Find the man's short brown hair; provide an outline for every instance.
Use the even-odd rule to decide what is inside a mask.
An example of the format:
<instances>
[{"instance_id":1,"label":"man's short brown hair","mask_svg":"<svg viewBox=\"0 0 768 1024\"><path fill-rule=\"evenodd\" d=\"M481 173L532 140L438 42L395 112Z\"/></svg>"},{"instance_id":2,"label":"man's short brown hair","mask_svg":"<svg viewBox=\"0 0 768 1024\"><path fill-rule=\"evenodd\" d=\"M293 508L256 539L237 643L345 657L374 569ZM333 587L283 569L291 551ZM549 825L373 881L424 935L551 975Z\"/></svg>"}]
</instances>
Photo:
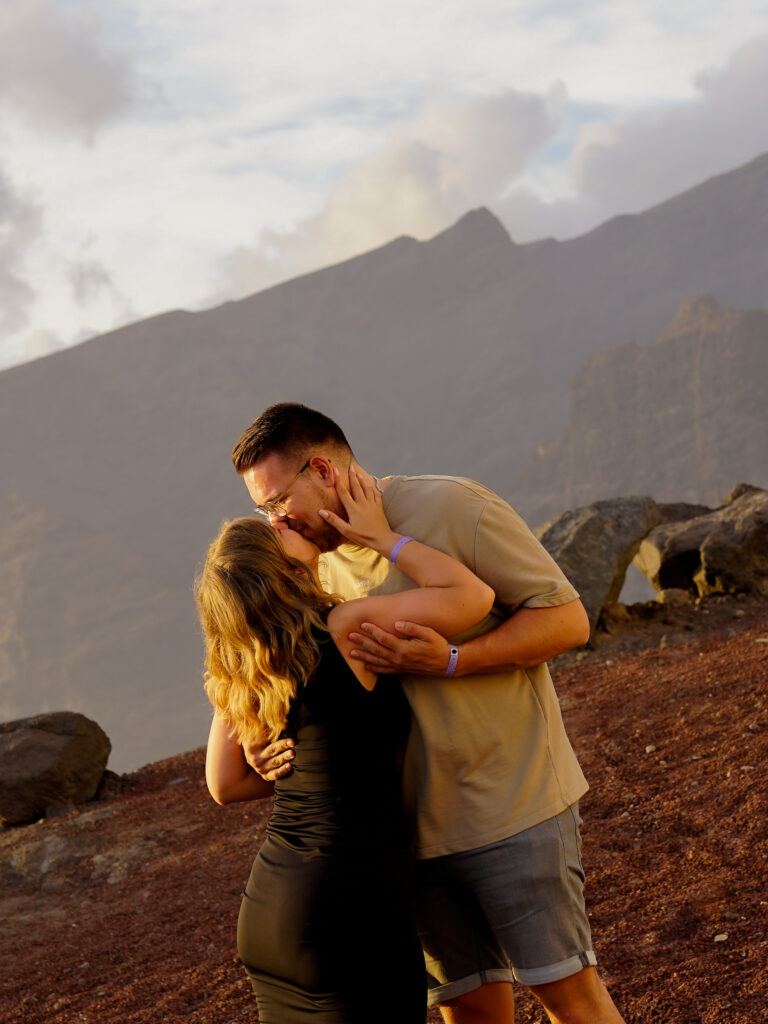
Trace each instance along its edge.
<instances>
[{"instance_id":1,"label":"man's short brown hair","mask_svg":"<svg viewBox=\"0 0 768 1024\"><path fill-rule=\"evenodd\" d=\"M237 472L242 475L268 456L278 454L282 456L303 455L312 449L324 446L351 450L343 431L333 420L321 413L301 404L286 402L273 405L265 410L243 433L232 450L232 461Z\"/></svg>"}]
</instances>

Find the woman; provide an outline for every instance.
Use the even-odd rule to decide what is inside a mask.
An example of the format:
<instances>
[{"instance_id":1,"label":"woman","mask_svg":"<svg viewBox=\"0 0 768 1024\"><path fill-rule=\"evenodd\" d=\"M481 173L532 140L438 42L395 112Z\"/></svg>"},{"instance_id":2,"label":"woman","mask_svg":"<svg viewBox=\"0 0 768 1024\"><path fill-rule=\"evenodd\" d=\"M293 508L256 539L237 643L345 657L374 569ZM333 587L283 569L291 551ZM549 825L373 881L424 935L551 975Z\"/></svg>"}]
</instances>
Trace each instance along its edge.
<instances>
[{"instance_id":1,"label":"woman","mask_svg":"<svg viewBox=\"0 0 768 1024\"><path fill-rule=\"evenodd\" d=\"M238 925L238 949L256 993L261 1024L382 1024L393 1021L416 1024L425 1018L424 964L409 912L407 834L401 815L396 753L405 743L410 718L402 691L392 679L376 685L376 677L351 657L348 633L367 620L391 630L398 619L416 620L451 636L478 621L490 610L494 592L452 558L390 530L373 480L350 470L350 486L335 482L349 522L327 513L327 519L350 540L392 558L419 586L404 593L334 604L314 578L319 549L281 522L273 527L253 518L225 524L209 551L196 591L207 647L206 689L215 709L206 762L208 788L219 803L263 797L267 785L247 766L243 746L270 742L286 730L296 741L292 775L275 784L275 802L266 840L256 858L244 895Z\"/></svg>"}]
</instances>

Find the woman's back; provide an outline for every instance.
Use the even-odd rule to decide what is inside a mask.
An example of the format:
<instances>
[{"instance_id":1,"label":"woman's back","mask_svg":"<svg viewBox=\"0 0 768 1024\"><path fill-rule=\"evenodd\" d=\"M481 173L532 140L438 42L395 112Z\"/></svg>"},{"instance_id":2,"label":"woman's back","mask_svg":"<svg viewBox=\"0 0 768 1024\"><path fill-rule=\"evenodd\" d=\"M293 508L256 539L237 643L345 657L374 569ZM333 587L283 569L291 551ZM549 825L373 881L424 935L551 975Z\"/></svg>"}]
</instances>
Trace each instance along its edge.
<instances>
[{"instance_id":1,"label":"woman's back","mask_svg":"<svg viewBox=\"0 0 768 1024\"><path fill-rule=\"evenodd\" d=\"M332 849L339 854L377 845L374 840L391 849L404 843L397 753L405 746L410 720L410 709L399 685L393 678L384 679L370 692L358 682L327 633L318 636L322 656L316 672L292 704L285 732L296 741L291 774L275 783L275 801L268 834L298 848Z\"/></svg>"}]
</instances>

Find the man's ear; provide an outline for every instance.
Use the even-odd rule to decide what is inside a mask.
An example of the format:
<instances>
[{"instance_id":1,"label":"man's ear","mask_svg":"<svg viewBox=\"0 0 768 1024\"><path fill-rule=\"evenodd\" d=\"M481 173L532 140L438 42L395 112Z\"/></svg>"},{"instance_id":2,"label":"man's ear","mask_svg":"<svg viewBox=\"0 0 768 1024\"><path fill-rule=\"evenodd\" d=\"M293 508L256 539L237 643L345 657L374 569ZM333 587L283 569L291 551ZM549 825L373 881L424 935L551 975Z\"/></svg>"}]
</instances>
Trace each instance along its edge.
<instances>
[{"instance_id":1,"label":"man's ear","mask_svg":"<svg viewBox=\"0 0 768 1024\"><path fill-rule=\"evenodd\" d=\"M323 486L331 488L335 486L336 476L336 471L332 461L324 456L313 456L310 462L310 467L315 473Z\"/></svg>"}]
</instances>

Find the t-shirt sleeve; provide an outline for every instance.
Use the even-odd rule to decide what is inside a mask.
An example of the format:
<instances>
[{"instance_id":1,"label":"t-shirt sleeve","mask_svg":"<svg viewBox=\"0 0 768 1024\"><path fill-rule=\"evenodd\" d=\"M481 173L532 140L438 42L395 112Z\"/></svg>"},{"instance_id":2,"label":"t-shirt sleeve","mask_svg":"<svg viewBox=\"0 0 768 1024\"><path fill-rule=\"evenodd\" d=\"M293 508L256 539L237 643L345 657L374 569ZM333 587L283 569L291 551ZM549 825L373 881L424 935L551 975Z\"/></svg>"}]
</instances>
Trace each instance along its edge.
<instances>
[{"instance_id":1,"label":"t-shirt sleeve","mask_svg":"<svg viewBox=\"0 0 768 1024\"><path fill-rule=\"evenodd\" d=\"M534 536L521 517L502 499L490 492L477 521L475 543L475 570L478 576L495 589L497 602L512 612L521 607L536 608L554 607L575 600L579 595L553 559Z\"/></svg>"}]
</instances>

